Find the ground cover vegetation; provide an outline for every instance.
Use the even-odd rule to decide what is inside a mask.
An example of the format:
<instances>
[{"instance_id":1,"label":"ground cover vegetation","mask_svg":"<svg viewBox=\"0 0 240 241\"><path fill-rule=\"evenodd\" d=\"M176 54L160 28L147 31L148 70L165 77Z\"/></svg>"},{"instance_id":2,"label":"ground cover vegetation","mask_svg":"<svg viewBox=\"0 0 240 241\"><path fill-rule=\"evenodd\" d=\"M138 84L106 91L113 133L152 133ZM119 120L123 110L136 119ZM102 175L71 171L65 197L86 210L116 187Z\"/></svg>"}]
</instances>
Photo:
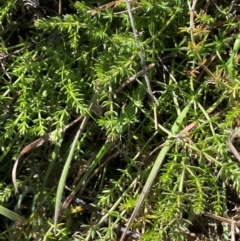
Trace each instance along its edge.
<instances>
[{"instance_id":1,"label":"ground cover vegetation","mask_svg":"<svg viewBox=\"0 0 240 241\"><path fill-rule=\"evenodd\" d=\"M239 1L167 0L68 1L54 0L0 0L0 164L0 240L90 240L236 240L240 238L238 233L240 176L240 157L238 153L239 137L239 52L240 45L239 22ZM150 86L146 83L149 78Z\"/></svg>"}]
</instances>

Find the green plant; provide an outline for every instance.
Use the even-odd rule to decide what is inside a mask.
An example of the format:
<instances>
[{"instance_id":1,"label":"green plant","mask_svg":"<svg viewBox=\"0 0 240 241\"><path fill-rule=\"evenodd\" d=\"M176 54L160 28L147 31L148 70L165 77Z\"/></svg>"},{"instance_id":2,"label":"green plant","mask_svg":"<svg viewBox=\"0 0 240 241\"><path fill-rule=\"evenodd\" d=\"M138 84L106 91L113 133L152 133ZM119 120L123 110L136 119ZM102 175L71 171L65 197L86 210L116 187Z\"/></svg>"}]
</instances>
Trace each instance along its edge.
<instances>
[{"instance_id":1,"label":"green plant","mask_svg":"<svg viewBox=\"0 0 240 241\"><path fill-rule=\"evenodd\" d=\"M1 92L0 99L1 189L0 204L27 220L21 228L9 221L0 237L19 240L70 240L118 240L123 232L129 235L128 229L140 230L143 234L140 240L186 240L195 220L207 210L222 216L230 209L228 191L239 192L239 167L227 143L232 128L238 126L239 94L238 52L239 46L238 17L233 0L230 4L223 0L209 5L203 1L155 1L151 0L129 1L136 31L134 36L125 1L103 2L89 1L66 1L63 7L55 1L9 1L0 1L0 36ZM16 181L19 191L17 195L10 179L13 162L22 154L16 167ZM80 214L72 211L77 204L75 197L83 197L90 199L92 204L80 203ZM210 238L202 229L202 240ZM224 239L227 240L228 229L224 228ZM120 235L116 230L116 224L121 229ZM212 237L217 237L218 233L211 233ZM1 212L8 218L9 213Z\"/></svg>"}]
</instances>

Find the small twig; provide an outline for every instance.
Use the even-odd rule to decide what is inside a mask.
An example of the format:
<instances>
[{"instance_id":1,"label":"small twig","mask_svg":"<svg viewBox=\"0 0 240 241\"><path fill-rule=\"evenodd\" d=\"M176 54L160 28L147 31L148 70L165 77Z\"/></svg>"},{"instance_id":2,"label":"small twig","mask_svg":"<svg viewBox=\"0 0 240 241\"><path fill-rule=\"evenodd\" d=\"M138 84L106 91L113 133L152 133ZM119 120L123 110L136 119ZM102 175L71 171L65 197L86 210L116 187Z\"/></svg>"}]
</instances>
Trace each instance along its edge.
<instances>
[{"instance_id":1,"label":"small twig","mask_svg":"<svg viewBox=\"0 0 240 241\"><path fill-rule=\"evenodd\" d=\"M185 233L185 234L191 238L192 241L192 238L194 238L194 240L198 241L199 240L197 235L195 234L197 233L193 233L189 231L189 230L185 228L180 226L181 227L179 227L181 231ZM188 239L186 240L190 240L191 239Z\"/></svg>"},{"instance_id":2,"label":"small twig","mask_svg":"<svg viewBox=\"0 0 240 241\"><path fill-rule=\"evenodd\" d=\"M194 0L191 7L190 1L188 1L189 8L190 14L190 28L189 28L191 35L191 41L194 47L194 49L197 45L195 41L195 40L194 36L193 31L195 27L194 23L195 9L196 5L198 1L199 0ZM199 62L198 65L202 67L206 73L210 76L216 81L216 77L213 74L207 67L198 52L198 51L195 50L193 51L197 58Z\"/></svg>"},{"instance_id":3,"label":"small twig","mask_svg":"<svg viewBox=\"0 0 240 241\"><path fill-rule=\"evenodd\" d=\"M122 91L123 88L138 78L143 75L144 71L143 73L143 70L140 71L136 74L132 76L126 80L120 85L116 91L118 94L121 90ZM146 67L146 69L147 71L151 69L151 68L155 66L155 64L153 63L149 65Z\"/></svg>"},{"instance_id":4,"label":"small twig","mask_svg":"<svg viewBox=\"0 0 240 241\"><path fill-rule=\"evenodd\" d=\"M151 102L153 106L154 116L154 121L156 131L158 129L157 112L156 106L158 105L158 102L152 91L152 90L148 76L145 61L144 55L141 47L137 32L134 22L131 10L131 6L130 5L129 0L125 0L127 8L128 13L132 27L135 39L136 44L139 50L139 56L141 60L141 64L145 80L147 87L147 91Z\"/></svg>"},{"instance_id":5,"label":"small twig","mask_svg":"<svg viewBox=\"0 0 240 241\"><path fill-rule=\"evenodd\" d=\"M93 16L98 12L102 10L104 10L108 9L112 7L114 8L120 4L122 2L126 0L114 0L116 1L112 1L108 3L98 7L94 9L90 12L91 16ZM130 0L128 1L135 2L135 0L134 0Z\"/></svg>"},{"instance_id":6,"label":"small twig","mask_svg":"<svg viewBox=\"0 0 240 241\"><path fill-rule=\"evenodd\" d=\"M158 102L152 91L152 90L148 76L147 72L147 68L146 67L144 55L141 47L137 32L134 22L131 10L131 6L130 5L129 0L125 0L126 2L127 9L130 20L134 35L136 44L139 49L139 56L141 60L141 63L144 76L148 91L148 93L150 97L152 103L154 103L158 104Z\"/></svg>"},{"instance_id":7,"label":"small twig","mask_svg":"<svg viewBox=\"0 0 240 241\"><path fill-rule=\"evenodd\" d=\"M163 62L161 58L159 56L158 58L162 65L164 70L169 74L171 78L178 87L178 84L175 78L171 73Z\"/></svg>"},{"instance_id":8,"label":"small twig","mask_svg":"<svg viewBox=\"0 0 240 241\"><path fill-rule=\"evenodd\" d=\"M198 123L199 122L195 121L185 127L180 133L179 136L182 136L194 129L197 125Z\"/></svg>"},{"instance_id":9,"label":"small twig","mask_svg":"<svg viewBox=\"0 0 240 241\"><path fill-rule=\"evenodd\" d=\"M114 15L123 14L123 13L127 13L127 11L122 11L114 13ZM134 7L136 8L132 8L132 12L140 8L141 7Z\"/></svg>"},{"instance_id":10,"label":"small twig","mask_svg":"<svg viewBox=\"0 0 240 241\"><path fill-rule=\"evenodd\" d=\"M0 62L3 70L4 70L6 75L11 82L12 79L7 72L5 68L1 58L0 57Z\"/></svg>"},{"instance_id":11,"label":"small twig","mask_svg":"<svg viewBox=\"0 0 240 241\"><path fill-rule=\"evenodd\" d=\"M231 219L223 217L210 213L206 212L208 213L204 213L204 217L205 216L212 218L221 222L228 223L228 224L232 224L232 223L237 226L240 227L240 223L237 222Z\"/></svg>"},{"instance_id":12,"label":"small twig","mask_svg":"<svg viewBox=\"0 0 240 241\"><path fill-rule=\"evenodd\" d=\"M231 224L231 241L235 241L235 226L233 221Z\"/></svg>"},{"instance_id":13,"label":"small twig","mask_svg":"<svg viewBox=\"0 0 240 241\"><path fill-rule=\"evenodd\" d=\"M139 56L141 60L141 64L145 80L147 87L147 91L149 95L151 103L153 104L154 112L154 118L155 128L157 131L158 125L157 121L156 116L157 118L156 111L156 106L158 103L158 102L153 93L152 90L148 76L145 61L144 55L141 47L137 32L134 22L131 10L131 6L130 5L129 0L125 0L127 8L128 13L133 31L133 32L135 39L136 44L139 50ZM142 201L139 201L137 206L135 208L130 218L127 223L126 228L121 237L120 241L124 241L124 240L131 225L133 221L136 216L139 209L141 205Z\"/></svg>"},{"instance_id":14,"label":"small twig","mask_svg":"<svg viewBox=\"0 0 240 241\"><path fill-rule=\"evenodd\" d=\"M231 151L238 161L238 164L240 164L240 156L238 152L232 143L233 139L240 133L240 128L238 128L230 134L228 140L227 144L229 147Z\"/></svg>"},{"instance_id":15,"label":"small twig","mask_svg":"<svg viewBox=\"0 0 240 241\"><path fill-rule=\"evenodd\" d=\"M190 25L191 31L194 27L194 22L195 8L198 0L194 0L192 6L190 5L190 1L188 1L189 8L190 12Z\"/></svg>"},{"instance_id":16,"label":"small twig","mask_svg":"<svg viewBox=\"0 0 240 241\"><path fill-rule=\"evenodd\" d=\"M59 0L58 8L58 12L61 16L62 12L62 0Z\"/></svg>"},{"instance_id":17,"label":"small twig","mask_svg":"<svg viewBox=\"0 0 240 241\"><path fill-rule=\"evenodd\" d=\"M176 137L182 137L186 135L188 133L195 128L196 128L196 127L198 123L199 122L195 121L185 127ZM151 156L151 155L164 146L165 143L162 144L157 147L151 152L150 153L149 155Z\"/></svg>"}]
</instances>

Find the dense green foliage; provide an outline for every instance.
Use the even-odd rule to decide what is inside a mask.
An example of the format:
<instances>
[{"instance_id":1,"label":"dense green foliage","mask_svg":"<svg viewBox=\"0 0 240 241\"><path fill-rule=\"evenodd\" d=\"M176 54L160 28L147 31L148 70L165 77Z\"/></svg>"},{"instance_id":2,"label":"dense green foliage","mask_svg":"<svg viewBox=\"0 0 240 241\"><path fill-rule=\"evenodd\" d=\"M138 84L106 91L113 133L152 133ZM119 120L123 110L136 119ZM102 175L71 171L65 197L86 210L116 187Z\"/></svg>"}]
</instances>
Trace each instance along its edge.
<instances>
[{"instance_id":1,"label":"dense green foliage","mask_svg":"<svg viewBox=\"0 0 240 241\"><path fill-rule=\"evenodd\" d=\"M116 1L106 5L110 1L63 1L62 10L59 14L58 1L0 0L0 158L0 204L26 218L26 222L20 225L3 216L0 217L0 240L118 240L122 233L114 228L117 223L125 226L136 204L153 165L160 155L162 159L156 178L130 230L142 233L141 240L188 240L189 230L195 234L194 223L208 211L223 217L233 206L230 195L236 195L240 189L239 165L229 148L227 141L232 129L239 126L239 57L238 52L240 45L238 5L234 1L130 0L135 24L146 64L153 92L158 102L154 115L154 105L148 96L143 74L129 83L128 79L142 70L139 52L124 1ZM11 174L14 162L25 146L50 133L52 137L41 146L29 152L20 159L17 171L19 194L15 194ZM229 225L224 225L222 234L212 230L210 235L202 223L201 240L215 239L228 240ZM81 207L78 214L69 214L76 211L75 197L82 198L93 205L104 216L100 218ZM62 132L62 128L82 115L82 121ZM66 201L71 192L73 197L72 206ZM63 212L60 207L66 203L68 208ZM164 156L160 150L169 145ZM54 235L54 220L56 227Z\"/></svg>"}]
</instances>

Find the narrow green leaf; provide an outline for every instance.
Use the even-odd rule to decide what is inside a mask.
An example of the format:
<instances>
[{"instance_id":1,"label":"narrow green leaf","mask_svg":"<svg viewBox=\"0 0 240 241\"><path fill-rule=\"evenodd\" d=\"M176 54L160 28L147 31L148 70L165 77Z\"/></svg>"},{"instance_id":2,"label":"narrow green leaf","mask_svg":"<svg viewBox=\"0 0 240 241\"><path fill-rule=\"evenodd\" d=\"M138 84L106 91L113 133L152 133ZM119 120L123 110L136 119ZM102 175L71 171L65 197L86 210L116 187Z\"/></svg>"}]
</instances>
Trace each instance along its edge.
<instances>
[{"instance_id":1,"label":"narrow green leaf","mask_svg":"<svg viewBox=\"0 0 240 241\"><path fill-rule=\"evenodd\" d=\"M0 214L1 214L6 217L14 221L22 224L26 222L26 219L18 214L8 209L1 205L0 206Z\"/></svg>"},{"instance_id":2,"label":"narrow green leaf","mask_svg":"<svg viewBox=\"0 0 240 241\"><path fill-rule=\"evenodd\" d=\"M71 147L70 151L63 169L60 179L57 191L56 198L55 206L54 223L54 231L56 234L56 230L58 219L61 203L61 200L64 187L67 176L68 170L71 163L76 146L78 140L80 135L83 131L88 121L89 117L87 114L76 134L72 144Z\"/></svg>"},{"instance_id":3,"label":"narrow green leaf","mask_svg":"<svg viewBox=\"0 0 240 241\"><path fill-rule=\"evenodd\" d=\"M146 196L150 189L160 167L161 166L164 159L170 148L173 144L174 142L170 139L172 135L166 140L165 144L161 150L153 166L145 185L141 193L140 197L134 210L127 224L126 229L121 238L120 241L123 241L130 226L137 214ZM175 134L179 132L179 127L180 127L190 108L194 102L194 99L189 102L189 103L183 110L174 123L172 127L172 132Z\"/></svg>"}]
</instances>

